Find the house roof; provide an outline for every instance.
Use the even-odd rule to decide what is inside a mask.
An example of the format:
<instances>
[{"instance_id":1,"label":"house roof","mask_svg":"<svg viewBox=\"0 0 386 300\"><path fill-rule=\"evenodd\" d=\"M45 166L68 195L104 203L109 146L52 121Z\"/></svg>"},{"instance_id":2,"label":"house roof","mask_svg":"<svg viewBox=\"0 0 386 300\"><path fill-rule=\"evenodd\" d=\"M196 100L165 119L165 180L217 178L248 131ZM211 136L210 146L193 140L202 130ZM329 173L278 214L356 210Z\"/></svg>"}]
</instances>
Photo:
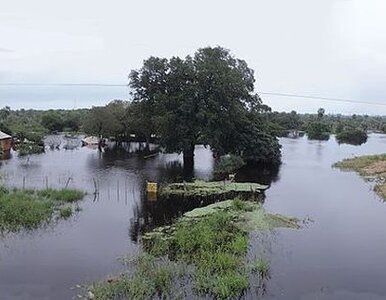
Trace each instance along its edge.
<instances>
[{"instance_id":1,"label":"house roof","mask_svg":"<svg viewBox=\"0 0 386 300\"><path fill-rule=\"evenodd\" d=\"M11 136L1 131L0 132L0 140L7 139L13 138Z\"/></svg>"}]
</instances>

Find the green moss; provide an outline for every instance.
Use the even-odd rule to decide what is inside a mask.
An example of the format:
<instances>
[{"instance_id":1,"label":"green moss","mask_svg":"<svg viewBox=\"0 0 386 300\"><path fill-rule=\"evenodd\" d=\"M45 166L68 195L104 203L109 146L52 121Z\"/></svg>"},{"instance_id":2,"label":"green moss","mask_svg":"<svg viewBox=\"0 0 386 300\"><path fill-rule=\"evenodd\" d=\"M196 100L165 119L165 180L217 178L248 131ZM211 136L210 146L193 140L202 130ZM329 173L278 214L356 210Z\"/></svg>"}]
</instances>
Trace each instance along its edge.
<instances>
[{"instance_id":1,"label":"green moss","mask_svg":"<svg viewBox=\"0 0 386 300\"><path fill-rule=\"evenodd\" d=\"M253 231L271 230L277 228L291 228L296 229L300 228L298 219L277 214L273 214L267 213L261 205L257 203L249 201L245 201L235 198L237 199L223 201L212 204L205 207L195 209L189 212L185 213L181 219L181 222L185 221L189 223L193 219L201 218L210 215L217 213L215 212L223 211L228 212L232 218L232 222L240 229L246 232Z\"/></svg>"},{"instance_id":2,"label":"green moss","mask_svg":"<svg viewBox=\"0 0 386 300\"><path fill-rule=\"evenodd\" d=\"M213 196L217 197L221 196L226 197L231 197L232 198L238 195L246 194L250 195L252 194L259 193L264 190L268 188L268 186L255 183L246 183L218 181L208 182L198 180L193 182L174 183L167 185L160 190L160 195L164 197L190 197L194 198L201 197L208 197Z\"/></svg>"}]
</instances>

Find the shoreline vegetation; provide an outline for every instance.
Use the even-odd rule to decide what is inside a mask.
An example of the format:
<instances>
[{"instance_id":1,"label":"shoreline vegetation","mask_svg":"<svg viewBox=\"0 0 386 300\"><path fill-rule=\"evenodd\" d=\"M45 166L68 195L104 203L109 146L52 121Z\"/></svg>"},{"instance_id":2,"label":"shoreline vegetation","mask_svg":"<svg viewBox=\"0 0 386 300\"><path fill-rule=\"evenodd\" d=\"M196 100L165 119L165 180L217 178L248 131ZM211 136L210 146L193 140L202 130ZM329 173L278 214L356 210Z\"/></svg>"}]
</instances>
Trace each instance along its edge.
<instances>
[{"instance_id":1,"label":"shoreline vegetation","mask_svg":"<svg viewBox=\"0 0 386 300\"><path fill-rule=\"evenodd\" d=\"M0 186L0 235L5 235L8 233L14 233L23 230L33 230L48 224L57 219L67 219L76 211L80 211L80 207L74 205L86 195L84 192L67 188L58 190L48 188L43 190L21 189L14 188L10 189Z\"/></svg>"},{"instance_id":2,"label":"shoreline vegetation","mask_svg":"<svg viewBox=\"0 0 386 300\"><path fill-rule=\"evenodd\" d=\"M187 212L172 225L158 228L145 234L142 238L144 253L129 261L126 271L119 276L96 283L88 288L88 299L138 299L200 297L208 297L218 299L228 299L240 297L250 286L250 274L256 275L260 284L269 277L270 266L268 260L264 257L258 257L252 262L247 262L246 257L248 250L250 232L272 230L278 228L285 228L300 229L299 219L267 213L260 204L235 198L213 204Z\"/></svg>"},{"instance_id":3,"label":"shoreline vegetation","mask_svg":"<svg viewBox=\"0 0 386 300\"><path fill-rule=\"evenodd\" d=\"M386 154L381 154L379 155L371 155L361 156L343 160L334 164L333 167L340 169L344 171L353 171L357 172L360 176L369 181L375 181L374 190L385 202L386 200Z\"/></svg>"}]
</instances>

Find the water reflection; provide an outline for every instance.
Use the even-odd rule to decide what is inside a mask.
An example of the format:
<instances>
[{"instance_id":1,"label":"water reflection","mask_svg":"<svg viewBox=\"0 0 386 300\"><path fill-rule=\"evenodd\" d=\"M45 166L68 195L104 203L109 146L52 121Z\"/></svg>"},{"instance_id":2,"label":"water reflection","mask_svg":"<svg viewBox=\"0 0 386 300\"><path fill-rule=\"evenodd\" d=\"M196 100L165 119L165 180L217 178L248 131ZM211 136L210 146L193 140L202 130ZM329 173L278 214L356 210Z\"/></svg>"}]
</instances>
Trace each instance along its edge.
<instances>
[{"instance_id":1,"label":"water reflection","mask_svg":"<svg viewBox=\"0 0 386 300\"><path fill-rule=\"evenodd\" d=\"M203 146L197 146L194 168L184 173L181 154L160 154L146 159L137 150L140 146L133 143L122 150L109 145L104 152L82 147L71 147L77 142L59 138L59 150L55 146L43 154L20 158L13 153L12 159L1 162L0 172L7 175L2 179L10 186L41 188L50 187L63 188L71 177L69 187L85 190L90 194L80 204L83 210L75 218L60 222L48 230L44 228L30 236L19 235L0 241L1 264L0 273L0 298L11 299L17 298L42 299L71 299L75 294L69 287L103 278L108 274L119 272L122 265L115 259L121 255L137 253L139 247L138 240L142 233L155 227L168 224L188 210L204 205L203 201L168 201L146 197L145 186L147 181L159 182L180 181L189 178L211 179L214 161L211 152ZM260 297L284 299L307 299L308 295L319 296L321 287L327 286L338 295L367 295L363 289L386 297L386 290L384 286L386 241L384 233L381 229L386 227L385 206L361 179L354 174L341 172L331 168L332 163L350 156L385 152L386 139L381 135L370 135L367 143L359 147L347 145L338 145L334 139L321 143L308 141L304 138L280 140L283 147L283 164L276 168L257 166L253 168L243 168L236 176L237 181L251 181L272 185L266 193L265 206L268 211L302 218L308 216L316 221L309 228L298 231L282 230L279 236L271 234L265 239L261 237L251 239L250 256L251 261L263 255L270 263L271 273L262 284L256 277L256 293L249 291L245 298L253 299ZM350 289L348 293L339 293L343 289ZM94 200L95 184L98 192ZM258 245L264 245L264 252Z\"/></svg>"}]
</instances>

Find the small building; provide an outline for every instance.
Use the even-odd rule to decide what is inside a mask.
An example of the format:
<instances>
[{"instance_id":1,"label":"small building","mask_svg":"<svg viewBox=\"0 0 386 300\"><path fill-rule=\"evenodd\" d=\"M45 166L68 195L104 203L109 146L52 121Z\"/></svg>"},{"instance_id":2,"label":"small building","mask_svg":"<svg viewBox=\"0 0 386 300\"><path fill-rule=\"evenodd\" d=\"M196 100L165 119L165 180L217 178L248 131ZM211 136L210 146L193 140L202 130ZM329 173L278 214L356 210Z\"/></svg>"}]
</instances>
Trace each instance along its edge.
<instances>
[{"instance_id":1,"label":"small building","mask_svg":"<svg viewBox=\"0 0 386 300\"><path fill-rule=\"evenodd\" d=\"M12 137L9 135L1 131L0 132L0 147L3 152L9 152L11 150L12 146Z\"/></svg>"}]
</instances>

